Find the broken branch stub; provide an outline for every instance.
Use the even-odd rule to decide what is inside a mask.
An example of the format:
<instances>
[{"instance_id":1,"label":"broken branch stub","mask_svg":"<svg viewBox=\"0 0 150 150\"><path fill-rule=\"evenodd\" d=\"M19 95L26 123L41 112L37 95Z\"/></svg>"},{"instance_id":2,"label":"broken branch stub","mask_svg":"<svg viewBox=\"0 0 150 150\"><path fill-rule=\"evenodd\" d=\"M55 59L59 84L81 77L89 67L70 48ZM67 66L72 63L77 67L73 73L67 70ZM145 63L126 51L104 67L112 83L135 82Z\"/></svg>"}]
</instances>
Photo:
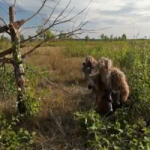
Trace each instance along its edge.
<instances>
[{"instance_id":1,"label":"broken branch stub","mask_svg":"<svg viewBox=\"0 0 150 150\"><path fill-rule=\"evenodd\" d=\"M7 32L8 31L8 27L6 26L2 26L4 27L0 27L0 33Z\"/></svg>"},{"instance_id":2,"label":"broken branch stub","mask_svg":"<svg viewBox=\"0 0 150 150\"><path fill-rule=\"evenodd\" d=\"M23 25L25 21L23 20L19 20L15 22L13 22L13 26L17 29L19 29L21 25ZM9 29L8 26L4 25L6 26L0 26L0 33L8 32Z\"/></svg>"}]
</instances>

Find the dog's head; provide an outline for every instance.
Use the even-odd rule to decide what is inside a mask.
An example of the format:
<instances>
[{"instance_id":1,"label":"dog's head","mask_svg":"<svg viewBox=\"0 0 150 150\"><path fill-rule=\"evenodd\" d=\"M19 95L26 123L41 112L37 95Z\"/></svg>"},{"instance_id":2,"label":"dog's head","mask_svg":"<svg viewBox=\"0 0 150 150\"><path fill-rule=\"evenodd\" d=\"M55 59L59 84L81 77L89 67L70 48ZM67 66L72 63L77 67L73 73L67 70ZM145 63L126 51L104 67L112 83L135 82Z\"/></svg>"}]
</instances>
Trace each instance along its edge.
<instances>
[{"instance_id":1,"label":"dog's head","mask_svg":"<svg viewBox=\"0 0 150 150\"><path fill-rule=\"evenodd\" d=\"M90 63L87 63L83 62L82 71L83 73L87 75L88 73L88 75L92 73L92 67Z\"/></svg>"},{"instance_id":2,"label":"dog's head","mask_svg":"<svg viewBox=\"0 0 150 150\"><path fill-rule=\"evenodd\" d=\"M88 75L92 74L92 72L94 72L96 64L97 64L97 61L91 56L87 56L85 60L86 61L82 63L82 72L83 72L85 76L90 76Z\"/></svg>"},{"instance_id":3,"label":"dog's head","mask_svg":"<svg viewBox=\"0 0 150 150\"><path fill-rule=\"evenodd\" d=\"M104 57L101 57L98 62L97 64L97 68L99 71L100 72L107 72L112 68L113 64L112 60Z\"/></svg>"}]
</instances>

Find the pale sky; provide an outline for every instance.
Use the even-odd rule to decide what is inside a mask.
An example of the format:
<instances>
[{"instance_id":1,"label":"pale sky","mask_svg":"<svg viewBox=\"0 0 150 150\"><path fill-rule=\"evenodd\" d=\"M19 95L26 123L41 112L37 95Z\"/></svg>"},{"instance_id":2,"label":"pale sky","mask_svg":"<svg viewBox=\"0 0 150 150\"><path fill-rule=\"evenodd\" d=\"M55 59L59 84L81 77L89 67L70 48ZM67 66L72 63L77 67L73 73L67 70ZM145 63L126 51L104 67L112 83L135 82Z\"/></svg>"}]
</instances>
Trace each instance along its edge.
<instances>
[{"instance_id":1,"label":"pale sky","mask_svg":"<svg viewBox=\"0 0 150 150\"><path fill-rule=\"evenodd\" d=\"M74 24L75 27L81 22L86 15L85 21L97 18L97 19L92 21L83 28L91 30L97 30L97 33L89 33L87 32L79 37L85 37L85 35L89 35L90 38L98 38L103 33L109 37L112 33L114 37L115 36L121 36L124 32L127 36L127 38L133 38L133 36L139 34L138 38L142 38L146 36L149 38L150 34L149 27L150 29L150 1L148 0L93 0L92 1L89 8L82 14L75 19L75 24L71 23L66 23L55 27L54 29L60 30L64 30L64 31L72 29ZM16 15L16 20L21 19L26 19L39 9L43 1L44 0L17 0ZM42 11L41 10L41 15L36 16L36 17L24 25L23 27L40 25L42 23L41 16L48 17L52 11L58 1L59 0L47 0L46 7L45 5ZM73 11L71 13L68 17L73 16L79 12L86 7L90 0L72 0L68 8L64 14L63 17L70 12L70 10L74 7ZM6 19L8 23L8 6L12 4L15 0L0 0L0 16ZM70 0L61 0L54 13L51 18L51 22L59 15L62 10L67 4ZM23 31L25 35L34 35L36 29L31 29ZM104 28L108 27L112 27L104 30L98 30Z\"/></svg>"}]
</instances>

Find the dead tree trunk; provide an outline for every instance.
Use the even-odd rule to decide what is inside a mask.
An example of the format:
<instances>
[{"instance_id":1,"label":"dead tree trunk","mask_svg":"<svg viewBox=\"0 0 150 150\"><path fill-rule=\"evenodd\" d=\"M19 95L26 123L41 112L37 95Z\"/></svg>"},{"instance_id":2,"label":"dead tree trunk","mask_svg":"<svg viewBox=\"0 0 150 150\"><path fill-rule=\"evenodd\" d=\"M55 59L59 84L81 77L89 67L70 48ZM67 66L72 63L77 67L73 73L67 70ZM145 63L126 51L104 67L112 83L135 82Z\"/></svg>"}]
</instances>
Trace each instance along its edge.
<instances>
[{"instance_id":1,"label":"dead tree trunk","mask_svg":"<svg viewBox=\"0 0 150 150\"><path fill-rule=\"evenodd\" d=\"M14 8L15 7L11 6L9 8L10 23L9 27L11 35L12 46L13 56L13 63L15 78L17 86L17 103L18 109L20 113L25 113L26 109L25 104L23 98L24 93L25 91L24 86L25 82L24 71L23 62L21 57L20 46L20 37L17 26L13 25L14 21L15 21L14 16Z\"/></svg>"}]
</instances>

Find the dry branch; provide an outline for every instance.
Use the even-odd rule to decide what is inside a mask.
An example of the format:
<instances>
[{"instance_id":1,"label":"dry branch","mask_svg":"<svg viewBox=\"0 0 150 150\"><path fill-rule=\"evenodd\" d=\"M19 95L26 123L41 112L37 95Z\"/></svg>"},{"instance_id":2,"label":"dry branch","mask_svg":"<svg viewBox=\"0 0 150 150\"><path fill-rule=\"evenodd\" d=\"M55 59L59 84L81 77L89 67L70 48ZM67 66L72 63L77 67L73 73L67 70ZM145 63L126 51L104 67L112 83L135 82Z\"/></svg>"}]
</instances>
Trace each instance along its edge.
<instances>
[{"instance_id":1,"label":"dry branch","mask_svg":"<svg viewBox=\"0 0 150 150\"><path fill-rule=\"evenodd\" d=\"M7 27L7 24L3 18L1 17L0 16L0 21L1 19L5 26L6 25Z\"/></svg>"},{"instance_id":2,"label":"dry branch","mask_svg":"<svg viewBox=\"0 0 150 150\"><path fill-rule=\"evenodd\" d=\"M0 63L1 61L4 65L5 63L12 64L13 64L13 60L8 58L4 58L6 57L0 59Z\"/></svg>"},{"instance_id":3,"label":"dry branch","mask_svg":"<svg viewBox=\"0 0 150 150\"><path fill-rule=\"evenodd\" d=\"M25 20L23 19L21 20L19 20L13 23L13 26L17 29L18 29L24 24Z\"/></svg>"},{"instance_id":4,"label":"dry branch","mask_svg":"<svg viewBox=\"0 0 150 150\"><path fill-rule=\"evenodd\" d=\"M6 26L2 26L4 27L0 27L0 33L3 33L8 31L8 27Z\"/></svg>"},{"instance_id":5,"label":"dry branch","mask_svg":"<svg viewBox=\"0 0 150 150\"><path fill-rule=\"evenodd\" d=\"M10 49L5 50L2 52L0 52L0 57L5 57L7 55L11 54L13 50L11 49L13 48L8 48ZM21 45L20 48L26 47L25 46L25 45Z\"/></svg>"},{"instance_id":6,"label":"dry branch","mask_svg":"<svg viewBox=\"0 0 150 150\"><path fill-rule=\"evenodd\" d=\"M17 21L13 23L12 23L15 28L19 29L22 24L23 26L24 20L20 20L18 21ZM1 27L0 25L0 33L3 33L8 31L9 29L10 23L9 25L5 24L7 25Z\"/></svg>"},{"instance_id":7,"label":"dry branch","mask_svg":"<svg viewBox=\"0 0 150 150\"><path fill-rule=\"evenodd\" d=\"M41 42L38 44L33 48L26 53L22 55L22 58L26 58L25 57L33 52L44 43L51 40L55 37L60 36L58 35L55 36L51 38L47 39L46 39ZM83 30L79 29L76 29L76 30L62 34L67 36L68 36L68 37L72 35L76 34L74 33L80 31L79 33L75 33L77 34L81 34L84 32L81 32Z\"/></svg>"},{"instance_id":8,"label":"dry branch","mask_svg":"<svg viewBox=\"0 0 150 150\"><path fill-rule=\"evenodd\" d=\"M27 69L31 70L32 72L40 76L44 79L52 86L66 93L66 94L73 95L73 94L61 88L60 87L49 80L44 76L31 68L28 66L27 65Z\"/></svg>"},{"instance_id":9,"label":"dry branch","mask_svg":"<svg viewBox=\"0 0 150 150\"><path fill-rule=\"evenodd\" d=\"M34 26L30 27L26 27L21 30L20 29L20 33L24 31L24 30L37 28L41 27L43 26Z\"/></svg>"},{"instance_id":10,"label":"dry branch","mask_svg":"<svg viewBox=\"0 0 150 150\"><path fill-rule=\"evenodd\" d=\"M30 37L31 38L26 39L20 42L23 43L29 41L34 38L38 37L39 36L48 30L56 26L57 25L63 24L68 22L72 22L73 20L74 19L85 11L86 11L86 10L89 6L90 5L92 0L90 0L90 1L86 7L75 15L74 16L67 19L68 18L66 16L64 17L63 18L66 18L66 20L62 20L62 18L61 19L59 19L63 14L65 11L69 6L71 2L71 0L70 0L67 5L60 13L55 19L52 23L53 24L51 24L43 30L35 35ZM45 22L45 23L49 21L50 20L52 15L54 12L60 1L59 1L54 8L54 9L50 15L50 16ZM82 26L81 24L78 26ZM78 28L74 29L77 30L77 29ZM67 15L68 17L68 14ZM83 21L82 22L83 24ZM79 28L78 29L79 31Z\"/></svg>"},{"instance_id":11,"label":"dry branch","mask_svg":"<svg viewBox=\"0 0 150 150\"><path fill-rule=\"evenodd\" d=\"M7 55L12 53L12 48L10 48L0 53L0 57L3 57Z\"/></svg>"},{"instance_id":12,"label":"dry branch","mask_svg":"<svg viewBox=\"0 0 150 150\"><path fill-rule=\"evenodd\" d=\"M45 4L47 0L43 0L45 1L43 2L41 7L39 8L37 12L32 15L32 16L27 19L26 19L24 23L30 20L34 17L41 11Z\"/></svg>"},{"instance_id":13,"label":"dry branch","mask_svg":"<svg viewBox=\"0 0 150 150\"><path fill-rule=\"evenodd\" d=\"M14 0L14 5L13 6L17 5L16 4L16 0Z\"/></svg>"}]
</instances>

